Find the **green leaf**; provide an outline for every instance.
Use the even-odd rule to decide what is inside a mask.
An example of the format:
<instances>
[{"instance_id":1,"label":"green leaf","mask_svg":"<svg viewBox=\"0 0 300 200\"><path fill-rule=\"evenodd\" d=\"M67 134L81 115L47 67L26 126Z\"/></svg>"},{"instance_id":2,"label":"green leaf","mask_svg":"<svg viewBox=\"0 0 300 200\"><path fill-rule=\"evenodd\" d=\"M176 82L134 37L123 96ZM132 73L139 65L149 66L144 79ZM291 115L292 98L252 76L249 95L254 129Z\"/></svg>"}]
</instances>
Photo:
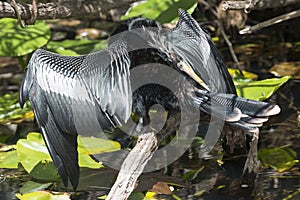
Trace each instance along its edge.
<instances>
[{"instance_id":1,"label":"green leaf","mask_svg":"<svg viewBox=\"0 0 300 200\"><path fill-rule=\"evenodd\" d=\"M79 138L78 136L78 142L79 162L79 166L83 167L94 168L94 169L103 167L103 165L97 162L88 155L92 154L99 154L105 152L109 152L116 151L120 150L121 147L119 143L114 141L102 139L100 138L84 137L80 136Z\"/></svg>"},{"instance_id":2,"label":"green leaf","mask_svg":"<svg viewBox=\"0 0 300 200\"><path fill-rule=\"evenodd\" d=\"M240 96L245 98L250 99L261 101L266 99L270 97L273 93L277 91L277 89L285 83L290 79L290 76L286 76L281 78L264 79L266 80L256 81L247 82L241 81L235 81L235 85L237 90L237 94Z\"/></svg>"},{"instance_id":3,"label":"green leaf","mask_svg":"<svg viewBox=\"0 0 300 200\"><path fill-rule=\"evenodd\" d=\"M156 20L160 22L161 23L166 23L170 22L178 17L178 9L181 8L186 10L190 13L192 13L196 7L197 5L197 0L163 0L165 1L157 0L149 0L137 5L132 8L127 12L125 16L122 16L122 20L128 19L128 18L141 16L147 18Z\"/></svg>"},{"instance_id":4,"label":"green leaf","mask_svg":"<svg viewBox=\"0 0 300 200\"><path fill-rule=\"evenodd\" d=\"M41 161L37 163L31 171L30 174L33 178L40 180L53 181L60 181L60 176L59 178L57 170L53 162L50 162Z\"/></svg>"},{"instance_id":5,"label":"green leaf","mask_svg":"<svg viewBox=\"0 0 300 200\"><path fill-rule=\"evenodd\" d=\"M16 19L6 18L2 18L0 21L0 56L22 56L30 53L46 44L50 38L50 29L48 25L43 21L35 21L35 25L31 25L25 28L21 28L18 24Z\"/></svg>"},{"instance_id":6,"label":"green leaf","mask_svg":"<svg viewBox=\"0 0 300 200\"><path fill-rule=\"evenodd\" d=\"M51 158L45 145L43 144L37 143L39 142L30 141L27 135L27 139L19 139L17 143L17 149L19 160L24 168L29 174L35 166L41 161L51 161ZM35 137L33 135L29 133L29 137Z\"/></svg>"},{"instance_id":7,"label":"green leaf","mask_svg":"<svg viewBox=\"0 0 300 200\"><path fill-rule=\"evenodd\" d=\"M81 167L85 167L94 169L98 169L104 167L101 163L97 162L93 159L88 154L80 153L78 158L79 160L79 166Z\"/></svg>"},{"instance_id":8,"label":"green leaf","mask_svg":"<svg viewBox=\"0 0 300 200\"><path fill-rule=\"evenodd\" d=\"M47 50L64 55L74 56L91 53L92 52L102 50L107 47L107 42L104 40L91 40L84 39L80 40L66 40L58 42L56 41L50 41L47 46Z\"/></svg>"},{"instance_id":9,"label":"green leaf","mask_svg":"<svg viewBox=\"0 0 300 200\"><path fill-rule=\"evenodd\" d=\"M18 158L17 151L15 150L11 150L13 151L4 152L0 152L0 168L4 168L17 169L18 167L19 160Z\"/></svg>"},{"instance_id":10,"label":"green leaf","mask_svg":"<svg viewBox=\"0 0 300 200\"><path fill-rule=\"evenodd\" d=\"M297 158L297 154L293 149L289 148L284 148L276 147L274 148L263 148L259 150L258 157L261 162L262 166L266 168L271 167L281 172L288 170L292 167L299 161L295 159Z\"/></svg>"},{"instance_id":11,"label":"green leaf","mask_svg":"<svg viewBox=\"0 0 300 200\"><path fill-rule=\"evenodd\" d=\"M239 70L237 69L228 68L228 71L231 76L232 76L233 80L236 80L237 81L241 79L247 79L256 80L258 77L259 76L255 74L244 70L242 70L243 76L241 75Z\"/></svg>"},{"instance_id":12,"label":"green leaf","mask_svg":"<svg viewBox=\"0 0 300 200\"><path fill-rule=\"evenodd\" d=\"M51 161L52 161L44 142L41 133L32 132L27 135L27 139L22 139L18 140L17 145L17 149L19 160L27 172L36 178L44 180L52 180L51 177L55 179L57 173L55 168ZM82 137L78 137L79 167L100 168L104 166L102 165L91 158L89 154L96 154L120 150L120 144L117 142L98 138Z\"/></svg>"},{"instance_id":13,"label":"green leaf","mask_svg":"<svg viewBox=\"0 0 300 200\"><path fill-rule=\"evenodd\" d=\"M28 182L25 182L23 186L20 189L20 193L23 194L29 193L41 190L43 190L49 187L52 183L39 183L31 181L26 181Z\"/></svg>"},{"instance_id":14,"label":"green leaf","mask_svg":"<svg viewBox=\"0 0 300 200\"><path fill-rule=\"evenodd\" d=\"M21 200L70 200L70 194L66 193L58 193L43 191L36 191L34 192L28 193L23 195L19 194L15 195Z\"/></svg>"},{"instance_id":15,"label":"green leaf","mask_svg":"<svg viewBox=\"0 0 300 200\"><path fill-rule=\"evenodd\" d=\"M34 142L36 142L40 144L45 145L42 135L43 134L41 134L37 132L31 132L27 134L27 140Z\"/></svg>"},{"instance_id":16,"label":"green leaf","mask_svg":"<svg viewBox=\"0 0 300 200\"><path fill-rule=\"evenodd\" d=\"M97 154L105 152L109 152L116 151L120 150L121 147L119 143L115 141L107 140L99 138L88 137L84 137L80 136L79 138L78 136L78 149L79 153L93 154Z\"/></svg>"}]
</instances>

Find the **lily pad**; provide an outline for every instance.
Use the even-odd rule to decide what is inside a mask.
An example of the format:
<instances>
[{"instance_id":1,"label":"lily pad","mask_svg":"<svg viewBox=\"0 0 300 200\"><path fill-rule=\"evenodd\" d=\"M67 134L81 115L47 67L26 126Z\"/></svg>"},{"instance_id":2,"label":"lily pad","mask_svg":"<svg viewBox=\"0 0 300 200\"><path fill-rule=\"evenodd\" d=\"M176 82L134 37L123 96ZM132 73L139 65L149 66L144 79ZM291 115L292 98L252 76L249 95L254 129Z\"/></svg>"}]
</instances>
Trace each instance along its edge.
<instances>
[{"instance_id":1,"label":"lily pad","mask_svg":"<svg viewBox=\"0 0 300 200\"><path fill-rule=\"evenodd\" d=\"M244 70L242 70L243 75L243 77L240 73L238 69L236 69L228 68L228 71L234 80L247 79L256 80L258 77L259 76L255 74Z\"/></svg>"},{"instance_id":2,"label":"lily pad","mask_svg":"<svg viewBox=\"0 0 300 200\"><path fill-rule=\"evenodd\" d=\"M4 19L0 19L0 56L22 56L30 53L46 44L50 38L50 29L48 25L43 21L35 21L35 25L31 25L25 28L21 28L18 24L16 19L6 18L2 18Z\"/></svg>"},{"instance_id":3,"label":"lily pad","mask_svg":"<svg viewBox=\"0 0 300 200\"><path fill-rule=\"evenodd\" d=\"M18 161L17 151L15 150L11 150L13 151L4 152L0 152L0 168L6 168L13 169L17 169L18 167L19 159Z\"/></svg>"},{"instance_id":4,"label":"lily pad","mask_svg":"<svg viewBox=\"0 0 300 200\"><path fill-rule=\"evenodd\" d=\"M23 194L29 193L41 190L43 190L49 187L52 183L39 183L32 181L28 181L26 182L25 182L23 186L20 189L20 193Z\"/></svg>"},{"instance_id":5,"label":"lily pad","mask_svg":"<svg viewBox=\"0 0 300 200\"><path fill-rule=\"evenodd\" d=\"M66 193L58 192L54 193L56 192L40 191L36 191L34 192L28 193L23 195L19 194L15 194L17 195L15 196L21 200L70 200L70 194Z\"/></svg>"},{"instance_id":6,"label":"lily pad","mask_svg":"<svg viewBox=\"0 0 300 200\"><path fill-rule=\"evenodd\" d=\"M30 174L33 178L40 180L51 181L60 181L60 176L59 178L57 170L53 162L41 161L37 163L31 171Z\"/></svg>"},{"instance_id":7,"label":"lily pad","mask_svg":"<svg viewBox=\"0 0 300 200\"><path fill-rule=\"evenodd\" d=\"M85 137L79 136L78 139L78 149L79 153L94 154L99 154L105 152L109 152L116 151L120 150L121 147L119 143L115 141L107 140L99 138L89 137Z\"/></svg>"},{"instance_id":8,"label":"lily pad","mask_svg":"<svg viewBox=\"0 0 300 200\"><path fill-rule=\"evenodd\" d=\"M278 88L288 81L290 78L290 76L284 76L286 77L279 78L275 78L267 79L259 81L253 81L249 82L237 81L234 82L237 90L237 94L242 97L255 100L260 101L264 100L268 98L275 92L279 89Z\"/></svg>"},{"instance_id":9,"label":"lily pad","mask_svg":"<svg viewBox=\"0 0 300 200\"><path fill-rule=\"evenodd\" d=\"M57 173L42 137L40 133L32 132L27 135L27 139L19 139L16 146L17 150L18 160L22 165L26 171L36 178L46 180L48 180L56 176ZM86 167L96 169L104 166L90 157L90 154L96 154L120 150L120 145L118 142L96 138L82 137L78 137L79 167Z\"/></svg>"},{"instance_id":10,"label":"lily pad","mask_svg":"<svg viewBox=\"0 0 300 200\"><path fill-rule=\"evenodd\" d=\"M17 149L19 160L22 165L27 172L30 173L35 166L41 161L47 162L51 161L51 158L45 145L29 140L27 136L27 139L19 139L17 143Z\"/></svg>"}]
</instances>

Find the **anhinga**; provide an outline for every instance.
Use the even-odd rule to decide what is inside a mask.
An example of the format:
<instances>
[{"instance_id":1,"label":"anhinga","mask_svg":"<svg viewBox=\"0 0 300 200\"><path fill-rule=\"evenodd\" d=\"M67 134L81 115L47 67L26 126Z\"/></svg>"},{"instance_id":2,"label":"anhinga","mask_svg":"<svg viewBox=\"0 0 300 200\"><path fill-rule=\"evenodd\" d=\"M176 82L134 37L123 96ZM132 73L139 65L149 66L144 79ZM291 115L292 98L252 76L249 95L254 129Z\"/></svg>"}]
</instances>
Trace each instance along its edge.
<instances>
[{"instance_id":1,"label":"anhinga","mask_svg":"<svg viewBox=\"0 0 300 200\"><path fill-rule=\"evenodd\" d=\"M183 10L179 8L179 20L177 26L171 30L162 29L158 22L152 20L139 18L128 21L117 29L116 33L128 30L119 37L111 39L108 47L103 51L75 57L69 56L63 56L40 49L34 53L28 65L27 70L20 89L20 103L22 107L28 98L33 108L36 119L54 163L65 186L67 186L69 179L74 189L78 186L79 172L77 149L77 134L84 132L95 132L121 126L127 122L133 112L142 117L146 117L149 108L154 102L162 105L168 110L180 110L180 106L176 100L175 96L168 91L150 84L137 90L132 95L131 80L131 70L138 65L147 63L161 63L179 72L190 84L188 89L186 85L179 85L177 98L183 98L186 103L195 110L199 109L204 113L213 114L223 119L228 123L246 130L253 130L262 125L270 115L274 115L280 112L279 106L264 102L260 102L237 97L234 85L218 51L208 35L204 32L193 18ZM142 50L138 45L147 45ZM218 111L219 108L223 108L224 112Z\"/></svg>"}]
</instances>

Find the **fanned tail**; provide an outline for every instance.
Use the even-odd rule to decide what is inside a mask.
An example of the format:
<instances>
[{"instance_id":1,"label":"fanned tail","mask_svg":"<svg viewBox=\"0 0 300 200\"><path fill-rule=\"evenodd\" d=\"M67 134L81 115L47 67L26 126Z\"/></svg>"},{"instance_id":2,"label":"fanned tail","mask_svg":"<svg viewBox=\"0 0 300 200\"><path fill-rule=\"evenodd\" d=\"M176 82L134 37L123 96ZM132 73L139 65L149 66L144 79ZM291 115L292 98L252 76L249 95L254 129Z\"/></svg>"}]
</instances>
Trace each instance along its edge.
<instances>
[{"instance_id":1,"label":"fanned tail","mask_svg":"<svg viewBox=\"0 0 300 200\"><path fill-rule=\"evenodd\" d=\"M197 96L195 99L197 103L200 103L200 109L204 112L223 119L230 124L238 127L244 130L252 130L262 126L264 122L268 121L268 117L278 114L280 111L280 107L271 103L252 100L239 97L233 94L215 93L211 93L202 90L198 90L195 92Z\"/></svg>"}]
</instances>

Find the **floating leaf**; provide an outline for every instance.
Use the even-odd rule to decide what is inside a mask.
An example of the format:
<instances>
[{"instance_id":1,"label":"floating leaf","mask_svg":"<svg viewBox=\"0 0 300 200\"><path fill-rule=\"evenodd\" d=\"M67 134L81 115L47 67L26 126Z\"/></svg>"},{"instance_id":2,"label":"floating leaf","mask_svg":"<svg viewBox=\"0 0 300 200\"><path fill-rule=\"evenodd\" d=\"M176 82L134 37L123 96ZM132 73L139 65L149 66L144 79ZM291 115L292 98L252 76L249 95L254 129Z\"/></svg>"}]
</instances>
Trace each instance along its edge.
<instances>
[{"instance_id":1,"label":"floating leaf","mask_svg":"<svg viewBox=\"0 0 300 200\"><path fill-rule=\"evenodd\" d=\"M248 79L255 80L258 78L258 75L255 74L244 70L242 70L243 76L241 75L239 70L237 69L228 68L228 71L234 80L244 79Z\"/></svg>"},{"instance_id":2,"label":"floating leaf","mask_svg":"<svg viewBox=\"0 0 300 200\"><path fill-rule=\"evenodd\" d=\"M41 133L32 132L27 135L27 139L22 139L18 140L17 145L17 149L19 160L27 172L40 179L49 180L48 177L55 176L56 172L54 167L51 161L52 161L44 142ZM120 150L120 144L114 141L106 140L100 138L78 137L79 167L100 168L104 166L92 159L89 154L99 154L104 152L108 152ZM39 176L45 172L48 171L49 176Z\"/></svg>"},{"instance_id":3,"label":"floating leaf","mask_svg":"<svg viewBox=\"0 0 300 200\"><path fill-rule=\"evenodd\" d=\"M24 168L29 174L33 168L41 161L51 161L51 158L45 145L26 139L19 139L17 143L17 149L19 160Z\"/></svg>"},{"instance_id":4,"label":"floating leaf","mask_svg":"<svg viewBox=\"0 0 300 200\"><path fill-rule=\"evenodd\" d=\"M16 19L8 18L2 18L0 21L0 30L1 28L0 37L0 56L22 56L30 53L46 44L50 38L50 29L48 25L43 21L36 21L34 25L27 26L26 28L21 28L18 24Z\"/></svg>"},{"instance_id":5,"label":"floating leaf","mask_svg":"<svg viewBox=\"0 0 300 200\"><path fill-rule=\"evenodd\" d=\"M97 162L93 159L87 154L82 153L80 154L79 155L79 166L81 167L85 167L89 168L96 169L103 167L104 167L101 163Z\"/></svg>"},{"instance_id":6,"label":"floating leaf","mask_svg":"<svg viewBox=\"0 0 300 200\"><path fill-rule=\"evenodd\" d=\"M53 181L60 181L60 176L59 178L57 170L53 162L45 161L41 161L37 163L31 171L30 174L33 178L40 180Z\"/></svg>"},{"instance_id":7,"label":"floating leaf","mask_svg":"<svg viewBox=\"0 0 300 200\"><path fill-rule=\"evenodd\" d=\"M154 192L158 194L172 194L172 190L171 192L169 185L167 183L161 182L156 182L158 183L154 184L151 190Z\"/></svg>"},{"instance_id":8,"label":"floating leaf","mask_svg":"<svg viewBox=\"0 0 300 200\"><path fill-rule=\"evenodd\" d=\"M79 138L78 136L78 150L80 153L93 154L99 154L105 152L110 152L120 150L121 147L119 143L115 141L107 140L99 138L88 137L84 137L80 136Z\"/></svg>"},{"instance_id":9,"label":"floating leaf","mask_svg":"<svg viewBox=\"0 0 300 200\"><path fill-rule=\"evenodd\" d=\"M0 168L4 168L17 169L18 167L19 160L18 158L17 151L15 150L11 150L13 151L4 152L0 152Z\"/></svg>"},{"instance_id":10,"label":"floating leaf","mask_svg":"<svg viewBox=\"0 0 300 200\"><path fill-rule=\"evenodd\" d=\"M235 81L235 85L237 90L238 95L245 98L250 99L261 101L266 99L270 97L276 90L290 79L289 75L284 77L280 78L264 79L266 80L247 82L249 83Z\"/></svg>"},{"instance_id":11,"label":"floating leaf","mask_svg":"<svg viewBox=\"0 0 300 200\"><path fill-rule=\"evenodd\" d=\"M43 135L37 132L31 132L27 134L27 140L34 142L36 142L40 144L44 145L44 141L42 136Z\"/></svg>"},{"instance_id":12,"label":"floating leaf","mask_svg":"<svg viewBox=\"0 0 300 200\"><path fill-rule=\"evenodd\" d=\"M263 148L259 150L258 157L262 164L262 166L266 168L271 167L278 170L280 172L285 171L289 169L295 165L298 161L297 159L296 161L297 156L296 152L293 149L289 148L282 148L276 147L274 148Z\"/></svg>"},{"instance_id":13,"label":"floating leaf","mask_svg":"<svg viewBox=\"0 0 300 200\"><path fill-rule=\"evenodd\" d=\"M41 190L43 190L49 187L52 183L39 183L31 181L26 181L28 182L25 182L23 186L20 189L20 193L23 194L29 193Z\"/></svg>"},{"instance_id":14,"label":"floating leaf","mask_svg":"<svg viewBox=\"0 0 300 200\"><path fill-rule=\"evenodd\" d=\"M198 0L163 0L165 1L157 0L149 0L137 5L132 8L127 12L125 16L122 16L122 19L128 19L132 17L136 17L141 16L147 18L153 19L158 21L161 23L166 23L170 22L176 18L178 17L177 11L180 8L184 9L191 13L193 12L197 5Z\"/></svg>"},{"instance_id":15,"label":"floating leaf","mask_svg":"<svg viewBox=\"0 0 300 200\"><path fill-rule=\"evenodd\" d=\"M17 198L19 198L21 200L70 200L70 194L66 193L56 192L57 193L52 192L42 191L36 191L34 192L28 193L23 195L19 194L16 194Z\"/></svg>"}]
</instances>

